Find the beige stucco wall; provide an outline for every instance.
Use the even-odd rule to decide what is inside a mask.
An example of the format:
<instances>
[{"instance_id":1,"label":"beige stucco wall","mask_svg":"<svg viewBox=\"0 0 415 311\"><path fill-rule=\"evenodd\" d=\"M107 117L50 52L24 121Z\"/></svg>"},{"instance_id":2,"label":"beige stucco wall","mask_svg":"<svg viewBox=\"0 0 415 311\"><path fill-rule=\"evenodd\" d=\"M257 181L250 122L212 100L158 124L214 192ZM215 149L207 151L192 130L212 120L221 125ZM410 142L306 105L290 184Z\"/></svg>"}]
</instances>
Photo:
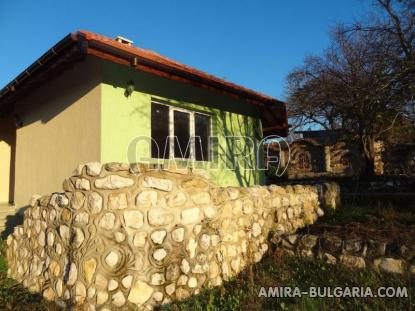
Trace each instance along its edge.
<instances>
[{"instance_id":1,"label":"beige stucco wall","mask_svg":"<svg viewBox=\"0 0 415 311\"><path fill-rule=\"evenodd\" d=\"M14 172L15 130L14 122L13 117L7 116L0 118L0 204L9 202L13 201L14 181Z\"/></svg>"},{"instance_id":2,"label":"beige stucco wall","mask_svg":"<svg viewBox=\"0 0 415 311\"><path fill-rule=\"evenodd\" d=\"M0 141L0 203L8 202L9 200L9 195L10 175L10 166L11 150L11 146L4 141Z\"/></svg>"},{"instance_id":3,"label":"beige stucco wall","mask_svg":"<svg viewBox=\"0 0 415 311\"><path fill-rule=\"evenodd\" d=\"M99 83L97 64L92 59L77 64L63 74L55 77L45 83L29 96L19 101L17 113L23 123L22 127L17 129L16 140L16 150L15 201L17 207L25 206L32 194L44 194L60 190L62 182L78 163L100 160L100 109L101 93Z\"/></svg>"}]
</instances>

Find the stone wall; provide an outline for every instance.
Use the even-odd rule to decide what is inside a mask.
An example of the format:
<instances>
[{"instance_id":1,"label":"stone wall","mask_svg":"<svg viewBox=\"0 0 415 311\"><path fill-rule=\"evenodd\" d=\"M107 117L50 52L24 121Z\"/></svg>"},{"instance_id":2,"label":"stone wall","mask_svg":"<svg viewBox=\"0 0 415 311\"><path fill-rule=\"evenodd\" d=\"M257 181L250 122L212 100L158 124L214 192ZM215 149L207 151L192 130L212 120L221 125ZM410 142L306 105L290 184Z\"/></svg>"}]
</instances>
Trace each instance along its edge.
<instances>
[{"instance_id":1,"label":"stone wall","mask_svg":"<svg viewBox=\"0 0 415 311\"><path fill-rule=\"evenodd\" d=\"M415 144L390 144L388 145L381 141L374 142L374 150L375 154L374 161L374 169L376 175L396 176L415 176Z\"/></svg>"},{"instance_id":2,"label":"stone wall","mask_svg":"<svg viewBox=\"0 0 415 311\"><path fill-rule=\"evenodd\" d=\"M289 147L275 143L266 146L264 150L270 153L265 155L265 164L269 161L275 161L275 157L279 156L281 160L279 173L285 170L286 176L290 179L316 178L323 177L351 177L361 175L365 170L365 160L357 142L340 140L327 144L320 143L312 139L299 139L290 143ZM376 141L373 146L374 152L374 174L380 176L406 176L411 177L415 176L415 144L411 143L403 144L387 144L382 141ZM268 176L272 179L274 176Z\"/></svg>"},{"instance_id":3,"label":"stone wall","mask_svg":"<svg viewBox=\"0 0 415 311\"><path fill-rule=\"evenodd\" d=\"M287 140L273 140L264 144L264 164L270 163L275 169L266 171L267 176L270 181L276 180L275 175L279 176L283 175L289 179L312 179L322 177L355 177L360 176L367 171L367 164L360 141L352 139L340 131L318 130L314 131L301 131L291 133ZM374 160L374 174L380 176L400 176L411 177L415 176L415 142L397 143L376 140L373 144Z\"/></svg>"},{"instance_id":4,"label":"stone wall","mask_svg":"<svg viewBox=\"0 0 415 311\"><path fill-rule=\"evenodd\" d=\"M351 268L371 268L379 272L404 274L403 273L407 272L411 274L415 274L415 242L409 240L404 243L398 243L392 239L383 238L383 239L368 237L366 235L350 237L344 237L344 234L326 232L321 234L291 234L281 236L273 241L284 254L306 258L317 258L322 260L329 264L341 264Z\"/></svg>"},{"instance_id":5,"label":"stone wall","mask_svg":"<svg viewBox=\"0 0 415 311\"><path fill-rule=\"evenodd\" d=\"M293 142L290 146L291 150L291 162L287 169L288 177L292 179L309 177L310 178L325 176L355 176L359 175L363 168L362 166L363 160L357 145L349 142L339 141L329 145L321 145L311 139L304 139Z\"/></svg>"},{"instance_id":6,"label":"stone wall","mask_svg":"<svg viewBox=\"0 0 415 311\"><path fill-rule=\"evenodd\" d=\"M17 227L7 240L8 275L20 282L32 292L41 292L46 299L88 310L111 310L122 308L149 310L157 305L198 293L202 286L216 286L238 273L249 264L259 261L268 250L267 237L272 230L280 234L289 233L314 222L326 206L333 207L338 201L338 187L328 184L323 187L313 186L276 186L243 188L229 187L225 188L217 187L202 176L183 171L155 171L139 165L89 163L78 168L73 176L64 181L63 187L65 192L34 198L25 214L23 225ZM326 204L319 205L319 193Z\"/></svg>"},{"instance_id":7,"label":"stone wall","mask_svg":"<svg viewBox=\"0 0 415 311\"><path fill-rule=\"evenodd\" d=\"M279 144L274 143L270 146L266 146L268 152L268 156L273 157L279 155L281 159L285 159L281 162L280 173L285 169L286 176L290 179L317 178L322 177L348 177L357 176L362 172L364 168L362 155L356 143L344 141L340 140L329 144L321 144L312 139L300 139L290 143L289 150L285 145L283 149ZM271 159L265 157L265 163Z\"/></svg>"},{"instance_id":8,"label":"stone wall","mask_svg":"<svg viewBox=\"0 0 415 311\"><path fill-rule=\"evenodd\" d=\"M384 175L384 163L382 157L382 155L385 151L384 143L381 141L375 141L374 144L373 148L374 150L374 171L375 175Z\"/></svg>"}]
</instances>

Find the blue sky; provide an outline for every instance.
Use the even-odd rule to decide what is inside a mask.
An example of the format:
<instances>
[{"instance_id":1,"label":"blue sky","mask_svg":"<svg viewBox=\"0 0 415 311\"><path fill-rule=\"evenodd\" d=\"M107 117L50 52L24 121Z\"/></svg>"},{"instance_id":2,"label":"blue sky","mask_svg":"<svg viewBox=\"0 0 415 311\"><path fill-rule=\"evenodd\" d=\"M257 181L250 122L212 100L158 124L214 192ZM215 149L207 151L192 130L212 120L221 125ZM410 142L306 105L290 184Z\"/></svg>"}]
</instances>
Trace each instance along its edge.
<instances>
[{"instance_id":1,"label":"blue sky","mask_svg":"<svg viewBox=\"0 0 415 311\"><path fill-rule=\"evenodd\" d=\"M301 0L251 0L219 1L214 0L126 1L80 1L76 0L66 1L32 0L0 1L0 89L58 41L70 32L81 29L89 30L111 37L122 35L133 40L135 45L152 50L176 60L234 82L284 100L285 78L288 72L302 63L304 56L321 52L328 45L328 31L330 26L340 21L349 23L361 17L372 8L370 0L319 0L315 1Z\"/></svg>"}]
</instances>

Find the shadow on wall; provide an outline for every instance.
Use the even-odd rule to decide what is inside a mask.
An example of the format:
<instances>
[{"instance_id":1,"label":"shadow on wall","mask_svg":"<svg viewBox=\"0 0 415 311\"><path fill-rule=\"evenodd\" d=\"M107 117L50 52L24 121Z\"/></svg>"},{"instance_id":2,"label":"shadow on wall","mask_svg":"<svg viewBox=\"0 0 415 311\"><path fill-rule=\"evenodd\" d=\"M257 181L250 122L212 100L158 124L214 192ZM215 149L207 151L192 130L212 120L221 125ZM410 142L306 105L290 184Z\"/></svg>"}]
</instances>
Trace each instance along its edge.
<instances>
[{"instance_id":1,"label":"shadow on wall","mask_svg":"<svg viewBox=\"0 0 415 311\"><path fill-rule=\"evenodd\" d=\"M16 113L22 120L24 126L40 121L43 123L47 123L87 94L100 82L99 80L97 62L93 60L89 60L77 64L71 68L66 70L65 73L57 76L52 80L43 81L42 85L34 90L27 93L19 100L19 105L16 109Z\"/></svg>"},{"instance_id":2,"label":"shadow on wall","mask_svg":"<svg viewBox=\"0 0 415 311\"><path fill-rule=\"evenodd\" d=\"M99 136L99 108L100 96L97 73L94 62L86 60L85 62L76 63L70 68L49 80L43 80L36 89L32 89L17 101L14 112L22 122L22 126L17 129L15 188L14 202L17 207L24 207L31 194L52 192L58 190L62 180L77 163L98 160ZM38 177L42 174L42 178Z\"/></svg>"},{"instance_id":3,"label":"shadow on wall","mask_svg":"<svg viewBox=\"0 0 415 311\"><path fill-rule=\"evenodd\" d=\"M21 208L14 214L10 214L5 218L4 229L1 233L1 237L2 239L6 239L8 235L12 233L15 227L16 227L23 224L24 216L24 214L25 210L30 206L26 206Z\"/></svg>"},{"instance_id":4,"label":"shadow on wall","mask_svg":"<svg viewBox=\"0 0 415 311\"><path fill-rule=\"evenodd\" d=\"M234 173L240 186L249 186L258 182L256 172L256 170L252 175L252 169L256 169L257 160L256 162L257 139L258 141L262 137L256 137L259 130L259 124L255 124L254 120L246 116L235 116L234 118L232 113L228 113L224 111L220 111L218 115L218 131L225 139L225 145L218 145L220 159L227 167L231 167L234 169ZM233 137L239 137L240 135L241 139L236 139ZM231 121L236 120L236 122Z\"/></svg>"},{"instance_id":5,"label":"shadow on wall","mask_svg":"<svg viewBox=\"0 0 415 311\"><path fill-rule=\"evenodd\" d=\"M245 115L223 109L218 109L207 106L201 106L180 100L166 100L165 104L211 115L212 119L212 135L218 139L211 140L211 151L212 159L203 163L194 163L195 168L207 169L220 171L231 170L239 186L250 186L254 184L258 184L260 178L257 168L257 154L258 144L262 137L261 125L257 115ZM151 122L151 109L148 109L136 102L138 106L130 112L131 118L135 115L145 122ZM137 158L137 151L133 148L129 149L129 162L143 162ZM189 163L175 159L175 162L180 166L186 167ZM263 159L262 154L258 158ZM163 100L156 99L161 103ZM161 154L164 151L160 150Z\"/></svg>"},{"instance_id":6,"label":"shadow on wall","mask_svg":"<svg viewBox=\"0 0 415 311\"><path fill-rule=\"evenodd\" d=\"M243 105L241 100L222 94L214 92L189 84L172 80L152 74L136 70L136 69L107 61L99 60L103 73L103 82L107 84L125 89L130 80L134 83L136 91L146 94L154 95L162 97L182 103L192 103L213 109L231 111L235 113L251 115L258 113L256 108L251 105Z\"/></svg>"}]
</instances>

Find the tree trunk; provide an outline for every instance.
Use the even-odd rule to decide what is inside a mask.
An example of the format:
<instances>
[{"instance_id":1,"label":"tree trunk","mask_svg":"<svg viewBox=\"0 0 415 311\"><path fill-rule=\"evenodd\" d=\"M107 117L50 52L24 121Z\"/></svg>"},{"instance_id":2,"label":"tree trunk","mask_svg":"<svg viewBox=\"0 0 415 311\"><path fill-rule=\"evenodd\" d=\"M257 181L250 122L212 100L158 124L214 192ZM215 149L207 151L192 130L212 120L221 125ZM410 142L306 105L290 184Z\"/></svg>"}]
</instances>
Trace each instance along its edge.
<instances>
[{"instance_id":1,"label":"tree trunk","mask_svg":"<svg viewBox=\"0 0 415 311\"><path fill-rule=\"evenodd\" d=\"M366 177L370 177L374 176L374 138L370 135L366 135L362 136L362 147L365 160L365 166L363 171L363 175Z\"/></svg>"}]
</instances>

